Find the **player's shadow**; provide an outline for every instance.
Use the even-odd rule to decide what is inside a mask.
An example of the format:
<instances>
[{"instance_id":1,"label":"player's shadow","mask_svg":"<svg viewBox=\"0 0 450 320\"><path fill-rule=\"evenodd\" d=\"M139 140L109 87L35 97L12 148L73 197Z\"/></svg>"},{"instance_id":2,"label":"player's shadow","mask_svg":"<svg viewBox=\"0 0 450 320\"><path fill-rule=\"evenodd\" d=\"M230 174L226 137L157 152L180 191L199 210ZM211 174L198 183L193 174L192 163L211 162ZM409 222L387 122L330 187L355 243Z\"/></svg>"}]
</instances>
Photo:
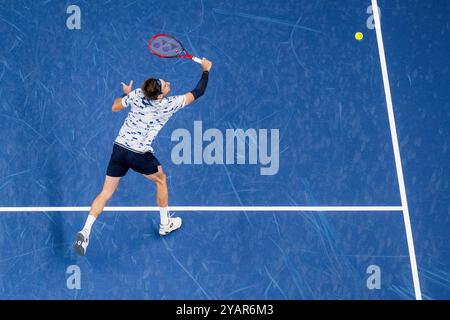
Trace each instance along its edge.
<instances>
[{"instance_id":1,"label":"player's shadow","mask_svg":"<svg viewBox=\"0 0 450 320\"><path fill-rule=\"evenodd\" d=\"M66 258L70 257L69 248L72 249L72 243L69 241L67 232L65 232L64 227L65 221L63 218L64 212L45 212L46 215L48 215L50 221L48 230L50 235L51 243L53 247L53 251L57 257Z\"/></svg>"},{"instance_id":2,"label":"player's shadow","mask_svg":"<svg viewBox=\"0 0 450 320\"><path fill-rule=\"evenodd\" d=\"M48 212L42 212L48 219L48 235L45 246L50 247L49 249L58 260L65 260L72 257L71 252L73 248L73 242L76 236L70 231L74 228L67 224L75 221L72 219L68 219L68 215L74 214L67 212L60 212L56 211ZM54 196L48 197L48 207L54 207L60 206L64 201L62 196L55 191Z\"/></svg>"}]
</instances>

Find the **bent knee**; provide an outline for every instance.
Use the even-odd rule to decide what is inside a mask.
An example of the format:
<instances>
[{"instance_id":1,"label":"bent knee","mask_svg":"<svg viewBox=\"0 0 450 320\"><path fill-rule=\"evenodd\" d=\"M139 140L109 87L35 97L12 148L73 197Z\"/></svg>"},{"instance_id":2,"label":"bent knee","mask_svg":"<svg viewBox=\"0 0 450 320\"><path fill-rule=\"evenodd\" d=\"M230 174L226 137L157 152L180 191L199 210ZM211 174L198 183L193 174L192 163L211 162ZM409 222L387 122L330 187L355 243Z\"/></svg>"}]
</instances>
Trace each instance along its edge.
<instances>
[{"instance_id":1,"label":"bent knee","mask_svg":"<svg viewBox=\"0 0 450 320\"><path fill-rule=\"evenodd\" d=\"M151 176L151 180L155 183L158 184L162 184L166 183L166 174L163 172L159 172Z\"/></svg>"},{"instance_id":2,"label":"bent knee","mask_svg":"<svg viewBox=\"0 0 450 320\"><path fill-rule=\"evenodd\" d=\"M157 183L164 184L166 183L166 174L164 173L159 173L157 176Z\"/></svg>"}]
</instances>

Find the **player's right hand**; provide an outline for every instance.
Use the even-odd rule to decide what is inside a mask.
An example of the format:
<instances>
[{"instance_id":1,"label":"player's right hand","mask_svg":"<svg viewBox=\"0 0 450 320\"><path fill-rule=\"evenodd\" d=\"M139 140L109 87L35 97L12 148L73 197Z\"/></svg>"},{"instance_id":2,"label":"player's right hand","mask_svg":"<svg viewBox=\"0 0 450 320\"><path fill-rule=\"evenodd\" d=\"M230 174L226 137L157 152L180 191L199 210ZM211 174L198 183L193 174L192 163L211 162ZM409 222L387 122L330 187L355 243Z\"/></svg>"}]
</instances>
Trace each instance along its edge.
<instances>
[{"instance_id":1,"label":"player's right hand","mask_svg":"<svg viewBox=\"0 0 450 320\"><path fill-rule=\"evenodd\" d=\"M207 71L209 72L212 66L212 62L205 58L203 58L202 61L202 71Z\"/></svg>"}]
</instances>

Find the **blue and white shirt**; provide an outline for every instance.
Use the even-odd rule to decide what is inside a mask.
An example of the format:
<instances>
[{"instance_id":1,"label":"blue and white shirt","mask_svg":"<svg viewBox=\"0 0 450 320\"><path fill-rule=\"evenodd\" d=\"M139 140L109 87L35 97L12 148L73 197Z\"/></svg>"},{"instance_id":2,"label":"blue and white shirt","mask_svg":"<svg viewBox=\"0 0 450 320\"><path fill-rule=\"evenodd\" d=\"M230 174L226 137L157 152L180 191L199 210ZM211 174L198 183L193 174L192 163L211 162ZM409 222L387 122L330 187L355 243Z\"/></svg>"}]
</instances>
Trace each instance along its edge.
<instances>
[{"instance_id":1,"label":"blue and white shirt","mask_svg":"<svg viewBox=\"0 0 450 320\"><path fill-rule=\"evenodd\" d=\"M185 95L165 97L161 100L150 100L146 99L141 89L139 88L132 91L121 100L124 107L131 107L127 117L124 122L115 141L115 143L132 151L140 153L153 152L151 145L154 139L165 124L169 120L173 114L185 106Z\"/></svg>"}]
</instances>

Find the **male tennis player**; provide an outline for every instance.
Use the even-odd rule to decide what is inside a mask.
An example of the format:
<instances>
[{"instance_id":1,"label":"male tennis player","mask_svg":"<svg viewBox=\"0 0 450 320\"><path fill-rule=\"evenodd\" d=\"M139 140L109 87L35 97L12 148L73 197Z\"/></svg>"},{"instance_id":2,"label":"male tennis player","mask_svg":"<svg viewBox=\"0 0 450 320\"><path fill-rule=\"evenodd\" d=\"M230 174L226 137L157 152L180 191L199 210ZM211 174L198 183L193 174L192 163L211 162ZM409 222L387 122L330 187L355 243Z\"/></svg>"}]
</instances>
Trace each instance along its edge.
<instances>
[{"instance_id":1,"label":"male tennis player","mask_svg":"<svg viewBox=\"0 0 450 320\"><path fill-rule=\"evenodd\" d=\"M208 82L209 72L213 63L203 57L202 62L202 75L195 89L183 95L173 96L168 96L171 90L170 83L162 79L149 78L143 83L142 88L132 90L133 80L127 85L122 83L124 95L116 99L112 106L112 111L117 112L125 108L130 107L128 115L115 141L107 171L103 189L93 202L90 211L83 229L77 233L75 247L76 252L81 256L85 255L88 244L92 226L115 191L121 178L125 175L130 168L139 173L156 184L157 202L160 212L160 220L159 235L165 235L181 227L182 221L180 217L170 217L168 210L168 193L166 181L166 176L160 163L153 153L152 143L158 133L175 112L190 104L204 94Z\"/></svg>"}]
</instances>

